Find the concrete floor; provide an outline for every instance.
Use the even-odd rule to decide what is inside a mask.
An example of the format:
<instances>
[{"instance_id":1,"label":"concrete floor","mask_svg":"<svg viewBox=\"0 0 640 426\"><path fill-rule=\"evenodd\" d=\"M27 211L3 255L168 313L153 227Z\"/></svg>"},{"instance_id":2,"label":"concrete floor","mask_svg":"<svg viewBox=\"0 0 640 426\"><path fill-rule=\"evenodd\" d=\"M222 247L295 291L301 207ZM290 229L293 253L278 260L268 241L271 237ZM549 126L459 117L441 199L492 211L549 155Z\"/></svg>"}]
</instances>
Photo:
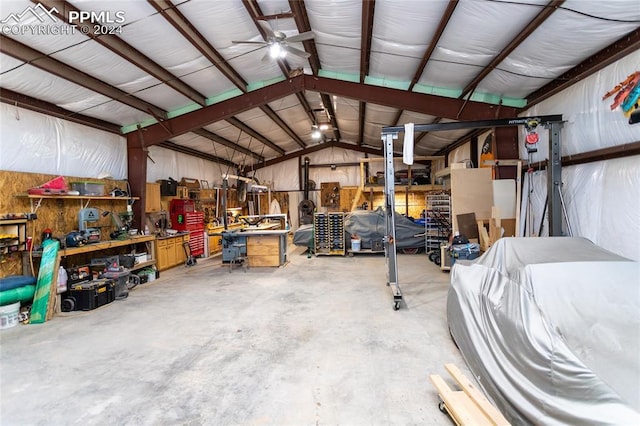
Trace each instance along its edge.
<instances>
[{"instance_id":1,"label":"concrete floor","mask_svg":"<svg viewBox=\"0 0 640 426\"><path fill-rule=\"evenodd\" d=\"M0 425L127 424L135 425L326 424L407 424L452 425L452 421L437 409L438 397L428 377L435 372L451 383L443 363L453 362L468 376L467 369L448 332L445 311L449 274L442 272L423 255L398 255L399 282L407 305L398 311L392 311L392 295L386 284L385 256L361 254L354 257L322 256L308 258L303 248L291 246L288 265L278 268L235 269L231 274L218 257L199 261L197 266L164 271L158 280L136 287L127 300L117 301L93 311L60 314L41 325L20 325L0 331Z\"/></svg>"}]
</instances>

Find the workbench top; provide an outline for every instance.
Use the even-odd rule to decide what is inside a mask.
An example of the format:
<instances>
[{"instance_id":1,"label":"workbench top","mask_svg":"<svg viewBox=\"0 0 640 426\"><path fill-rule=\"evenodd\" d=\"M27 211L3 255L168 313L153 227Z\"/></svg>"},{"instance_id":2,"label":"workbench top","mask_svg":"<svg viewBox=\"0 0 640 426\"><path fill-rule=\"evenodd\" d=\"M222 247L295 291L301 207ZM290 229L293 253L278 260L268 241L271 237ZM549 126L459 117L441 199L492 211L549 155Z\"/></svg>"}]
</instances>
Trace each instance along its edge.
<instances>
[{"instance_id":1,"label":"workbench top","mask_svg":"<svg viewBox=\"0 0 640 426\"><path fill-rule=\"evenodd\" d=\"M175 234L168 234L165 236L156 236L157 241L158 240L162 240L176 237L180 237L185 235L189 235L189 234L188 230L187 232L179 232Z\"/></svg>"},{"instance_id":2,"label":"workbench top","mask_svg":"<svg viewBox=\"0 0 640 426\"><path fill-rule=\"evenodd\" d=\"M289 233L289 230L284 230L278 229L276 230L272 229L268 229L244 228L238 232L247 236L256 235L284 235Z\"/></svg>"}]
</instances>

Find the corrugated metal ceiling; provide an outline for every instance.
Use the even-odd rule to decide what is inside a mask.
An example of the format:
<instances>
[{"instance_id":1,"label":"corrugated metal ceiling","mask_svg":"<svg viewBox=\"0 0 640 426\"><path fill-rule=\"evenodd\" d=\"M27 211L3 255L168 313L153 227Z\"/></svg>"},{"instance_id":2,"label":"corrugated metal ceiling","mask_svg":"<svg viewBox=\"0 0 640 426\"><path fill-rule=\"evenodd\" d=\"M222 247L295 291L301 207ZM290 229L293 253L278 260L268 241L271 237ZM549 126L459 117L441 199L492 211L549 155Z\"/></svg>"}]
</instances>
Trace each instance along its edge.
<instances>
[{"instance_id":1,"label":"corrugated metal ceiling","mask_svg":"<svg viewBox=\"0 0 640 426\"><path fill-rule=\"evenodd\" d=\"M453 120L475 114L496 114L501 103L503 115L540 99L594 68L639 49L640 10L634 0L597 1L583 0L460 0L394 0L358 1L353 0L83 1L2 1L1 5L0 82L2 101L42 111L130 135L139 134L138 128L164 127L165 136L142 141L149 144L170 143L238 164L259 164L330 140L350 144L357 150L380 149L380 129L385 126ZM307 60L291 55L279 60L263 60L266 50L255 44L234 44L234 40L263 41L257 20L266 20L273 29L290 36L313 30L315 39L291 45L312 55ZM440 152L465 135L464 130L417 136L416 153L423 156ZM317 81L305 79L300 92L258 96L259 91L301 75L318 77ZM84 25L70 19L70 11L93 12L95 22ZM329 122L321 142L311 137L312 127ZM214 117L213 121L192 112L204 109ZM96 34L95 29L112 30L112 34ZM409 97L408 93L422 94L423 98Z\"/></svg>"}]
</instances>

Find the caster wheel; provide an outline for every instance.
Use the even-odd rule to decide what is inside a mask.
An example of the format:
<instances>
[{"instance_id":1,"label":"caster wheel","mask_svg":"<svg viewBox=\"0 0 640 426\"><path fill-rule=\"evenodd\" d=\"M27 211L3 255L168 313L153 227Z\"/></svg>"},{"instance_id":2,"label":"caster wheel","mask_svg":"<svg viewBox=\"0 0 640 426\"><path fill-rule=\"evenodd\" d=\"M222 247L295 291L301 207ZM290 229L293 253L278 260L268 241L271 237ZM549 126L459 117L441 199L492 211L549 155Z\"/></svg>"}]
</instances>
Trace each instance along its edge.
<instances>
[{"instance_id":1,"label":"caster wheel","mask_svg":"<svg viewBox=\"0 0 640 426\"><path fill-rule=\"evenodd\" d=\"M441 258L439 254L435 254L433 262L438 266L441 266Z\"/></svg>"},{"instance_id":2,"label":"caster wheel","mask_svg":"<svg viewBox=\"0 0 640 426\"><path fill-rule=\"evenodd\" d=\"M443 403L442 401L438 403L438 409L443 413L447 414L447 411L444 402Z\"/></svg>"},{"instance_id":3,"label":"caster wheel","mask_svg":"<svg viewBox=\"0 0 640 426\"><path fill-rule=\"evenodd\" d=\"M395 302L393 306L393 310L395 311L399 310L400 306L400 302Z\"/></svg>"},{"instance_id":4,"label":"caster wheel","mask_svg":"<svg viewBox=\"0 0 640 426\"><path fill-rule=\"evenodd\" d=\"M434 251L433 251L429 253L428 258L431 262L434 262L435 257L437 253Z\"/></svg>"}]
</instances>

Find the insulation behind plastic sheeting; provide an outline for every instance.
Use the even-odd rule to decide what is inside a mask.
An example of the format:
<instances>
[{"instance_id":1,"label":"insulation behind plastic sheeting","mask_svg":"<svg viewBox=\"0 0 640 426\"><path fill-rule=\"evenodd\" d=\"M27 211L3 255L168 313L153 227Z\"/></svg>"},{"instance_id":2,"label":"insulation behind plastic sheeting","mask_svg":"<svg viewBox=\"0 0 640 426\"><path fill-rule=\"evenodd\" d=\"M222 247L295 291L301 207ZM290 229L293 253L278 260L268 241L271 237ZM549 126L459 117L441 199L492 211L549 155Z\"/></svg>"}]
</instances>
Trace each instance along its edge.
<instances>
[{"instance_id":1,"label":"insulation behind plastic sheeting","mask_svg":"<svg viewBox=\"0 0 640 426\"><path fill-rule=\"evenodd\" d=\"M461 81L471 81L478 73L479 67L487 65L496 54L511 40L517 35L520 30L540 12L540 7L518 4L509 4L505 2L492 2L473 0L458 3L446 29L438 43L433 55L420 79L420 83L433 86L455 88L459 87ZM404 27L408 34L414 33L413 29ZM547 3L543 0L536 0L537 3ZM502 93L503 88L494 93Z\"/></svg>"},{"instance_id":2,"label":"insulation behind plastic sheeting","mask_svg":"<svg viewBox=\"0 0 640 426\"><path fill-rule=\"evenodd\" d=\"M637 51L593 75L527 110L522 116L533 116L556 114L562 114L566 122L561 132L562 155L566 156L633 142L640 140L640 125L629 125L628 120L619 108L613 111L609 110L613 99L602 100L603 95L640 67L640 51ZM548 130L538 127L540 139L537 153L533 155L533 162L548 158ZM519 126L520 158L527 158L524 140L526 133L523 126Z\"/></svg>"},{"instance_id":3,"label":"insulation behind plastic sheeting","mask_svg":"<svg viewBox=\"0 0 640 426\"><path fill-rule=\"evenodd\" d=\"M201 159L156 146L151 146L148 153L150 158L147 159L147 182L153 182L170 177L179 181L183 177L207 181L210 187L215 186L221 186L222 182L222 175L227 173L232 174L236 174L237 170L233 168L206 160Z\"/></svg>"},{"instance_id":4,"label":"insulation behind plastic sheeting","mask_svg":"<svg viewBox=\"0 0 640 426\"><path fill-rule=\"evenodd\" d=\"M470 145L467 143L455 149L449 153L449 165L456 163L467 163L471 162Z\"/></svg>"},{"instance_id":5,"label":"insulation behind plastic sheeting","mask_svg":"<svg viewBox=\"0 0 640 426\"><path fill-rule=\"evenodd\" d=\"M363 153L347 150L340 148L331 148L311 153L306 157L309 157L311 166L321 164L337 164L336 170L332 170L329 166L325 167L310 167L310 174L309 179L314 181L319 191L321 182L340 182L342 186L358 186L360 183L360 172L359 165L339 167L341 163L357 163L364 157ZM298 159L292 159L257 171L256 176L261 183L268 182L273 182L272 190L289 191L301 189L299 179L302 175L302 169L298 170Z\"/></svg>"},{"instance_id":6,"label":"insulation behind plastic sheeting","mask_svg":"<svg viewBox=\"0 0 640 426\"><path fill-rule=\"evenodd\" d=\"M369 75L374 78L387 79L408 82L413 78L413 74L420 64L420 60L428 46L428 41L432 39L434 33L438 26L441 17L448 2L443 0L433 1L414 2L410 5L413 12L410 16L406 16L407 6L406 2L378 2L375 7Z\"/></svg>"},{"instance_id":7,"label":"insulation behind plastic sheeting","mask_svg":"<svg viewBox=\"0 0 640 426\"><path fill-rule=\"evenodd\" d=\"M0 107L0 169L14 171L97 178L101 175L108 175L117 180L127 179L127 158L126 141L124 137L42 114L3 103Z\"/></svg>"},{"instance_id":8,"label":"insulation behind plastic sheeting","mask_svg":"<svg viewBox=\"0 0 640 426\"><path fill-rule=\"evenodd\" d=\"M629 157L563 168L563 194L573 235L586 238L598 245L620 255L640 262L640 223L638 216L640 205L640 156ZM526 174L523 180L523 212L527 210L527 194L531 194L533 217L533 229L537 232L546 197L546 172L537 172L532 175L532 186ZM548 236L548 224L545 219L542 236Z\"/></svg>"},{"instance_id":9,"label":"insulation behind plastic sheeting","mask_svg":"<svg viewBox=\"0 0 640 426\"><path fill-rule=\"evenodd\" d=\"M507 96L521 98L540 87L541 83L549 81L581 62L585 57L589 57L617 40L621 34L629 33L637 28L637 21L640 17L637 7L621 8L620 1L599 2L576 0L568 0L559 8L532 34L519 46L495 69L479 84L477 90L483 93L502 93L505 87L515 88L511 91L503 94ZM621 81L617 79L610 87ZM597 84L592 87L600 88Z\"/></svg>"},{"instance_id":10,"label":"insulation behind plastic sheeting","mask_svg":"<svg viewBox=\"0 0 640 426\"><path fill-rule=\"evenodd\" d=\"M310 24L315 34L315 42L318 53L322 60L322 71L358 74L360 70L361 20L362 8L361 3L348 0L334 1L329 2L322 0L305 1Z\"/></svg>"}]
</instances>

